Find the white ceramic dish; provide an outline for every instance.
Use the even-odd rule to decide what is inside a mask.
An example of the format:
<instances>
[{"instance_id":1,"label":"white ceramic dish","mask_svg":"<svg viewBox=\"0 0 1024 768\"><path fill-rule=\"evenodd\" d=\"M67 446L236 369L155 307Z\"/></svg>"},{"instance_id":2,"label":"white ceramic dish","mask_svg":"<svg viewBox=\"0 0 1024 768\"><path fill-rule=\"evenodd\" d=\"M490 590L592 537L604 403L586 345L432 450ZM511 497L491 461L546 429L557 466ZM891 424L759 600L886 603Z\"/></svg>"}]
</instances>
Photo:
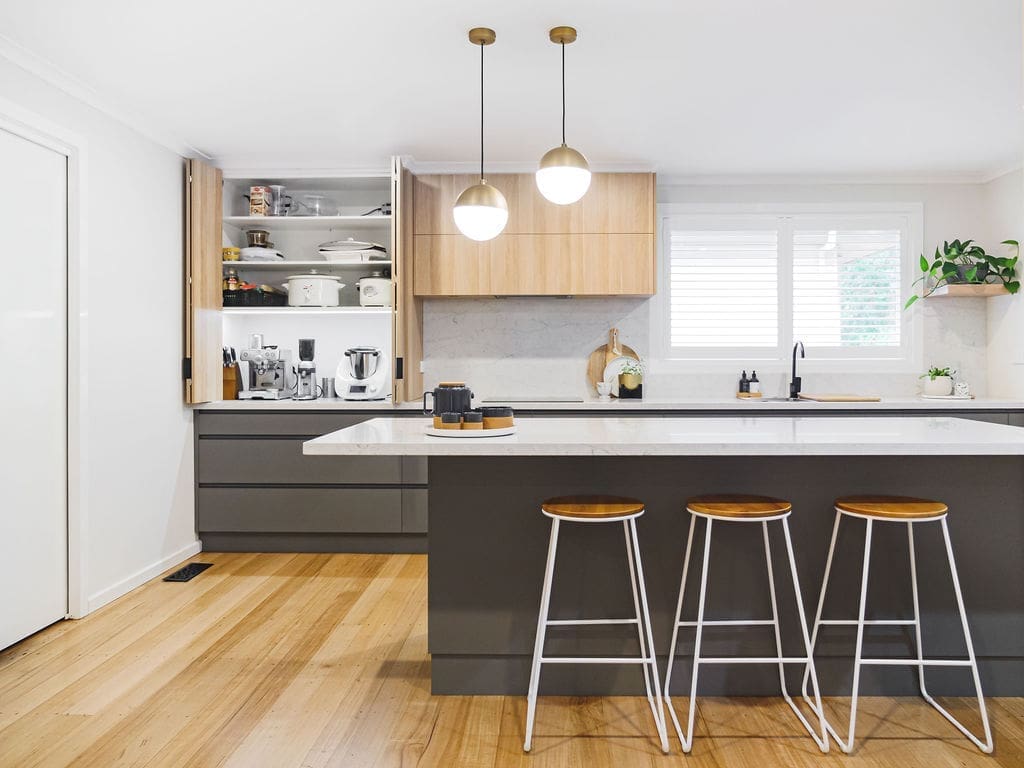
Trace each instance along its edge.
<instances>
[{"instance_id":1,"label":"white ceramic dish","mask_svg":"<svg viewBox=\"0 0 1024 768\"><path fill-rule=\"evenodd\" d=\"M478 438L497 437L513 435L518 431L516 426L484 430L455 430L437 429L432 426L426 426L425 431L428 436L452 438Z\"/></svg>"}]
</instances>

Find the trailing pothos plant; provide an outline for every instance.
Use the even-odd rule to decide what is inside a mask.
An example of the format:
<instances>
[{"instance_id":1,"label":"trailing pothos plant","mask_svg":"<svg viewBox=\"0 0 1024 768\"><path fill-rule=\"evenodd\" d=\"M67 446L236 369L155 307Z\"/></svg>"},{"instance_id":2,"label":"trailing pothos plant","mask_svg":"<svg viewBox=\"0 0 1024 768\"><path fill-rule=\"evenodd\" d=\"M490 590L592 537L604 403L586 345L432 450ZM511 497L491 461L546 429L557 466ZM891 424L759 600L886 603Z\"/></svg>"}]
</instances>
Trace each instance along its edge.
<instances>
[{"instance_id":1,"label":"trailing pothos plant","mask_svg":"<svg viewBox=\"0 0 1024 768\"><path fill-rule=\"evenodd\" d=\"M930 295L943 285L952 284L977 284L1001 282L1010 294L1018 293L1021 284L1015 272L1019 257L1019 242L1015 240L1005 240L1000 244L1012 248L1013 256L999 257L988 253L973 240L956 241L944 242L942 248L937 248L932 261L922 254L920 260L921 276L913 284L922 283L922 293L911 295L903 307L908 308L919 299Z\"/></svg>"}]
</instances>

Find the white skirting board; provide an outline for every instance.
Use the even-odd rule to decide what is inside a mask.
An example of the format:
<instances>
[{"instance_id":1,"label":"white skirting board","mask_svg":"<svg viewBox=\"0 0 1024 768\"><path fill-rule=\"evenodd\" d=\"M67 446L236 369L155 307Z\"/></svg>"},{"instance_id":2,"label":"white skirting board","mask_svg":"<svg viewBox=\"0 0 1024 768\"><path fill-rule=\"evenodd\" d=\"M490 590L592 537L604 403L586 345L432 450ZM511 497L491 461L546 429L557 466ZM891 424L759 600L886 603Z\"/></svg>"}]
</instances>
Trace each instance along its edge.
<instances>
[{"instance_id":1,"label":"white skirting board","mask_svg":"<svg viewBox=\"0 0 1024 768\"><path fill-rule=\"evenodd\" d=\"M122 596L174 566L202 551L202 542L197 540L160 560L138 571L108 588L89 596L86 615Z\"/></svg>"}]
</instances>

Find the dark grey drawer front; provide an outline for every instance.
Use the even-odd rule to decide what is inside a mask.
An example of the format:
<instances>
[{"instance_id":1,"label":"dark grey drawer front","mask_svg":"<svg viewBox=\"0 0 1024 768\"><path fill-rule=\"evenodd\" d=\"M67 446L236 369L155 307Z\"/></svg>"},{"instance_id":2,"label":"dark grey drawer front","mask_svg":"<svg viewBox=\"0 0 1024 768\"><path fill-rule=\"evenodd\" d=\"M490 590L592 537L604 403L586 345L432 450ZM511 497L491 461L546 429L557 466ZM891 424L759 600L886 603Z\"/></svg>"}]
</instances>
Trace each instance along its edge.
<instances>
[{"instance_id":1,"label":"dark grey drawer front","mask_svg":"<svg viewBox=\"0 0 1024 768\"><path fill-rule=\"evenodd\" d=\"M210 435L274 435L303 437L318 436L374 418L374 413L351 415L323 413L313 414L261 413L210 413L199 411L196 414L197 433L201 436ZM393 416L389 411L375 415Z\"/></svg>"},{"instance_id":2,"label":"dark grey drawer front","mask_svg":"<svg viewBox=\"0 0 1024 768\"><path fill-rule=\"evenodd\" d=\"M395 484L402 482L402 457L306 456L302 454L302 439L227 439L206 438L198 440L198 483L207 484Z\"/></svg>"},{"instance_id":3,"label":"dark grey drawer front","mask_svg":"<svg viewBox=\"0 0 1024 768\"><path fill-rule=\"evenodd\" d=\"M197 524L199 532L322 533L401 533L403 529L402 491L398 489L312 489L308 488L264 489L238 488L200 488L198 494Z\"/></svg>"},{"instance_id":4,"label":"dark grey drawer front","mask_svg":"<svg viewBox=\"0 0 1024 768\"><path fill-rule=\"evenodd\" d=\"M426 533L428 518L428 498L429 494L427 489L403 489L402 494L402 533Z\"/></svg>"}]
</instances>

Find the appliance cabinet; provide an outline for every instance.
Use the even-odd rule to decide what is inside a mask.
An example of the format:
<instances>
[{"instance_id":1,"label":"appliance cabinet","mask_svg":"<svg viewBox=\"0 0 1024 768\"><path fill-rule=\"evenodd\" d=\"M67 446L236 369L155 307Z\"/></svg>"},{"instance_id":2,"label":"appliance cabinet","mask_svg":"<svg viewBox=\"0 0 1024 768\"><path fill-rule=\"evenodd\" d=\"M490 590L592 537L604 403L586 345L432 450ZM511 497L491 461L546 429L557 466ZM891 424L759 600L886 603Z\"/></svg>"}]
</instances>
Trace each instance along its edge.
<instances>
[{"instance_id":1,"label":"appliance cabinet","mask_svg":"<svg viewBox=\"0 0 1024 768\"><path fill-rule=\"evenodd\" d=\"M656 226L655 175L651 173L596 173L586 196L575 204L560 207L544 199L537 190L533 174L496 174L487 180L504 194L509 206L509 221L503 233L493 240L481 243L468 239L456 230L451 211L460 192L478 180L474 175L418 175L413 178L413 292L415 296L446 297L550 295L597 296L652 296L656 288Z\"/></svg>"}]
</instances>

